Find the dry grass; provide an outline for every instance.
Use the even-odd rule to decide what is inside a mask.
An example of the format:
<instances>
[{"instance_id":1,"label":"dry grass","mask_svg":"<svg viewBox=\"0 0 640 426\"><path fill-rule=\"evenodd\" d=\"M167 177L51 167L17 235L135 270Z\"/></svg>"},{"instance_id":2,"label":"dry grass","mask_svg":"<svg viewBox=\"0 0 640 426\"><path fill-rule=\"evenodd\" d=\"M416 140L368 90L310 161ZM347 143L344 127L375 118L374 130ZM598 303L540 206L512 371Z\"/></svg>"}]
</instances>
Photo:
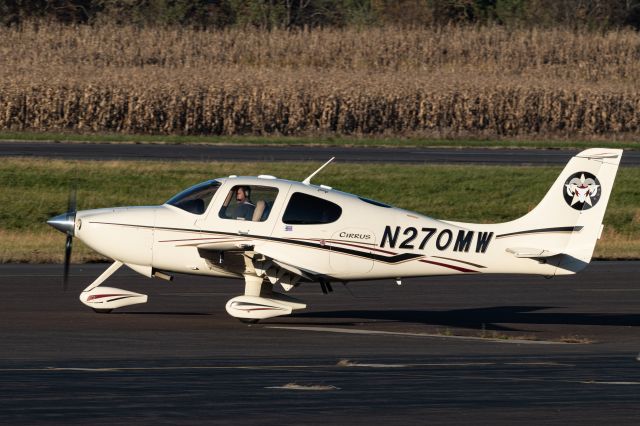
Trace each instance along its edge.
<instances>
[{"instance_id":1,"label":"dry grass","mask_svg":"<svg viewBox=\"0 0 640 426\"><path fill-rule=\"evenodd\" d=\"M552 30L519 30L510 32L500 28L409 29L387 28L287 32L283 31L232 30L203 32L183 29L137 29L130 27L63 27L52 25L33 26L20 30L0 28L0 130L65 131L232 135L243 134L378 134L444 136L507 136L532 135L630 138L640 133L640 93L636 76L640 74L640 35L632 31L614 31L602 34Z\"/></svg>"},{"instance_id":2,"label":"dry grass","mask_svg":"<svg viewBox=\"0 0 640 426\"><path fill-rule=\"evenodd\" d=\"M607 259L625 259L636 258L640 252L640 241L637 235L629 233L618 232L614 229L610 229L605 224L605 229L601 238L598 242L594 254L594 258Z\"/></svg>"},{"instance_id":3,"label":"dry grass","mask_svg":"<svg viewBox=\"0 0 640 426\"><path fill-rule=\"evenodd\" d=\"M563 343L578 344L591 344L596 343L596 341L592 339L586 337L574 336L563 336L559 338L556 341Z\"/></svg>"},{"instance_id":4,"label":"dry grass","mask_svg":"<svg viewBox=\"0 0 640 426\"><path fill-rule=\"evenodd\" d=\"M40 159L4 159L0 164L0 199L8 201L0 205L0 262L58 262L63 258L64 236L44 223L49 218L66 210L69 185L78 185L78 209L133 205L159 205L182 189L201 181L222 176L268 174L300 181L318 166L310 163L263 163L258 167L251 163L108 161L71 161ZM434 217L473 223L496 223L512 220L525 214L543 197L562 167L533 167L414 165L336 163L323 170L318 182L342 190L385 202ZM604 221L605 229L602 238L596 246L595 258L640 259L639 218L640 194L637 190L640 173L639 168L620 168ZM78 240L74 247L74 262L99 260L99 256L82 246ZM401 192L389 182L410 182Z\"/></svg>"},{"instance_id":5,"label":"dry grass","mask_svg":"<svg viewBox=\"0 0 640 426\"><path fill-rule=\"evenodd\" d=\"M55 230L21 231L8 230L0 229L0 263L62 263L64 258L64 247L65 241L64 236ZM82 263L109 260L86 247L81 241L75 239L73 248L72 259L74 263Z\"/></svg>"},{"instance_id":6,"label":"dry grass","mask_svg":"<svg viewBox=\"0 0 640 426\"><path fill-rule=\"evenodd\" d=\"M405 29L394 27L355 29L318 29L311 31L297 31L237 29L204 32L185 29L139 29L132 27L36 25L19 30L0 28L1 52L6 63L22 67L30 72L49 72L36 68L46 63L48 70L61 68L76 73L82 69L140 69L191 70L197 77L215 81L217 77L207 75L207 71L219 67L235 66L242 69L250 68L338 70L377 72L431 71L439 69L456 72L462 69L495 76L513 75L538 78L558 77L571 81L631 81L640 69L638 45L640 38L635 31L625 30L602 33L577 32L561 29L508 31L500 27L450 27L431 29Z\"/></svg>"}]
</instances>

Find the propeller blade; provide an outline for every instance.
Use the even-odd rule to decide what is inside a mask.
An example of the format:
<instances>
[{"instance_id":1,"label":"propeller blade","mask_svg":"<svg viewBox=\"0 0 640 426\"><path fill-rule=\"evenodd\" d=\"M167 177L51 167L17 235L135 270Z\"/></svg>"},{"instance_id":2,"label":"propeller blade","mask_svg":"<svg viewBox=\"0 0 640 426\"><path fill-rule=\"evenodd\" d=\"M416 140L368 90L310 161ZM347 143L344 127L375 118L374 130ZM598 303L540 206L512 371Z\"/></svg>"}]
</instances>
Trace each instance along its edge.
<instances>
[{"instance_id":1,"label":"propeller blade","mask_svg":"<svg viewBox=\"0 0 640 426\"><path fill-rule=\"evenodd\" d=\"M72 251L73 238L76 210L77 212L77 190L75 187L70 190L68 200L67 217L72 224L71 232L67 231L67 235L65 247L64 265L63 286L63 291L66 291L68 287L69 270Z\"/></svg>"},{"instance_id":2,"label":"propeller blade","mask_svg":"<svg viewBox=\"0 0 640 426\"><path fill-rule=\"evenodd\" d=\"M73 238L71 235L67 235L65 250L64 264L63 287L63 291L66 291L68 286L68 281L70 261L72 250L72 244Z\"/></svg>"},{"instance_id":3,"label":"propeller blade","mask_svg":"<svg viewBox=\"0 0 640 426\"><path fill-rule=\"evenodd\" d=\"M77 205L76 201L77 197L77 190L75 187L70 190L69 194L68 203L67 213L75 215L75 214L77 210Z\"/></svg>"}]
</instances>

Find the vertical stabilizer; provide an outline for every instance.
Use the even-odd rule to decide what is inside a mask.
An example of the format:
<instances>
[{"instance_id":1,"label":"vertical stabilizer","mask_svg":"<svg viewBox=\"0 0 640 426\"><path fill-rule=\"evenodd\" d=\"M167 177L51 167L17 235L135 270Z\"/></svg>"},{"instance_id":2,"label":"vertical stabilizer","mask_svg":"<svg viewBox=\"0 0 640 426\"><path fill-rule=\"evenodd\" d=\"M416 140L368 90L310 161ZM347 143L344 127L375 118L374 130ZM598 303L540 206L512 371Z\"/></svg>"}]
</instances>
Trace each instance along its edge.
<instances>
[{"instance_id":1,"label":"vertical stabilizer","mask_svg":"<svg viewBox=\"0 0 640 426\"><path fill-rule=\"evenodd\" d=\"M558 265L559 271L576 272L584 268L591 258L602 229L602 223L623 151L619 149L593 148L581 152L571 159L543 199L533 210L523 217L505 225L516 230L556 229L567 232L569 236L563 242L564 247L548 247L563 255Z\"/></svg>"}]
</instances>

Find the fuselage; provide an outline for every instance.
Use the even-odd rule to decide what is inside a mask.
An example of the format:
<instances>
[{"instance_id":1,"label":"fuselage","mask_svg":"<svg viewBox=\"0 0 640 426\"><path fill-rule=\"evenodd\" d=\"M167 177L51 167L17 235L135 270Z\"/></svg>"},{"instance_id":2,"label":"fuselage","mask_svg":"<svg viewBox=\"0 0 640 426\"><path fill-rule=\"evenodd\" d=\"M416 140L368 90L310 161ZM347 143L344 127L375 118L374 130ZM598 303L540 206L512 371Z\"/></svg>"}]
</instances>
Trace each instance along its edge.
<instances>
[{"instance_id":1,"label":"fuselage","mask_svg":"<svg viewBox=\"0 0 640 426\"><path fill-rule=\"evenodd\" d=\"M337 280L349 280L477 273L535 273L543 275L555 275L557 267L552 263L533 262L529 259L519 259L506 255L506 249L517 245L518 234L527 234L527 240L536 239L535 233L515 232L508 224L486 225L442 221L322 186L310 185L268 177L232 177L208 181L213 193L201 203L196 186L195 196L186 196L159 206L114 208L82 211L77 212L75 235L97 252L119 261L148 276L157 271L217 276L241 277L243 272L242 260L230 264L220 260L230 252L253 250L278 261ZM264 211L258 218L228 216L228 211L234 208L234 194L238 187L251 187L254 210L262 206ZM556 232L552 235L541 233L538 238L546 243L552 238L560 240L570 238L570 233Z\"/></svg>"},{"instance_id":2,"label":"fuselage","mask_svg":"<svg viewBox=\"0 0 640 426\"><path fill-rule=\"evenodd\" d=\"M602 233L604 216L622 154L621 150L595 148L583 151L571 158L540 202L524 216L500 224L475 224L440 220L323 186L311 185L311 180L329 161L300 183L267 176L213 179L188 188L159 206L111 208L76 212L74 198L70 197L68 211L46 221L49 225L66 234L65 267L65 286L73 238L78 237L93 249L115 261L80 294L82 303L100 312L146 302L146 295L101 285L124 264L146 276L171 280L171 272L239 278L244 280L244 293L227 301L225 308L230 315L245 321L254 321L284 315L306 308L306 304L273 289L278 285L286 292L303 283L317 282L325 294L332 291L331 282L438 275L497 273L537 274L547 276L572 274L583 270L591 261L597 241Z\"/></svg>"}]
</instances>

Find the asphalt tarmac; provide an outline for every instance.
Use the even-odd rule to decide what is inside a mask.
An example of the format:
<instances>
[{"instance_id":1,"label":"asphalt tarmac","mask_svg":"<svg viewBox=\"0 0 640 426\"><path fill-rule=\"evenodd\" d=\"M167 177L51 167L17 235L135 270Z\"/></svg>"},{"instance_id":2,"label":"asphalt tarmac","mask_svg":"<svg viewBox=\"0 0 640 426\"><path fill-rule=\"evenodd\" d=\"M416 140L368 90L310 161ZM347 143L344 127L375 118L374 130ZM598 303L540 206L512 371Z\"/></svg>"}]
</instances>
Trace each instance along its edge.
<instances>
[{"instance_id":1,"label":"asphalt tarmac","mask_svg":"<svg viewBox=\"0 0 640 426\"><path fill-rule=\"evenodd\" d=\"M234 145L172 144L72 143L37 142L0 142L0 157L6 156L60 158L82 160L161 160L206 161L308 161L323 162L335 156L337 161L348 162L425 163L480 164L543 165L564 165L578 150L500 149L467 148L463 149L443 148L388 148L300 146L240 146ZM640 151L625 151L622 160L622 166L640 166Z\"/></svg>"},{"instance_id":2,"label":"asphalt tarmac","mask_svg":"<svg viewBox=\"0 0 640 426\"><path fill-rule=\"evenodd\" d=\"M270 319L249 327L226 315L224 302L242 292L241 281L179 276L172 282L144 278L124 268L105 284L148 294L150 302L106 314L95 314L76 299L81 290L100 274L108 265L73 265L69 291L61 292L61 265L0 265L0 424L110 424L114 423L175 424L560 424L638 424L640 420L640 333L640 286L637 279L640 262L595 262L579 275L548 280L541 277L496 276L436 277L406 280L401 287L391 280L334 285L334 293L324 296L316 285L301 286L291 293L309 304L308 309L290 317Z\"/></svg>"}]
</instances>

